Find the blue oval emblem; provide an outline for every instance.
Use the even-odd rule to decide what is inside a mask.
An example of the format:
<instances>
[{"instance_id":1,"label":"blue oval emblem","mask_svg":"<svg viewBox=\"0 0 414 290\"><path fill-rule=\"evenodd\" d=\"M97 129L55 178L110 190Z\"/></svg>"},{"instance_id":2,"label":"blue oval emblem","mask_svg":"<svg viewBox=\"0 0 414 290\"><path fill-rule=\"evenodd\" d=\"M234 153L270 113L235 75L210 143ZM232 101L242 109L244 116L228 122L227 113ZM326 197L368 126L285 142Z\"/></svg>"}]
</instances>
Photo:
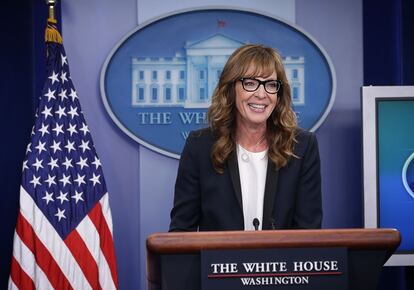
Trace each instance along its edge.
<instances>
[{"instance_id":1,"label":"blue oval emblem","mask_svg":"<svg viewBox=\"0 0 414 290\"><path fill-rule=\"evenodd\" d=\"M207 109L210 104L211 95L217 83L223 67L231 53L238 47L247 43L261 43L275 48L283 55L285 68L292 90L293 105L301 127L313 131L317 129L325 119L333 104L336 88L336 81L334 69L326 52L311 36L298 27L272 16L245 10L233 10L220 8L184 11L146 22L138 27L122 39L114 48L106 60L101 73L101 93L106 109L114 121L126 134L139 143L153 150L178 159L189 131L207 126Z\"/></svg>"}]
</instances>

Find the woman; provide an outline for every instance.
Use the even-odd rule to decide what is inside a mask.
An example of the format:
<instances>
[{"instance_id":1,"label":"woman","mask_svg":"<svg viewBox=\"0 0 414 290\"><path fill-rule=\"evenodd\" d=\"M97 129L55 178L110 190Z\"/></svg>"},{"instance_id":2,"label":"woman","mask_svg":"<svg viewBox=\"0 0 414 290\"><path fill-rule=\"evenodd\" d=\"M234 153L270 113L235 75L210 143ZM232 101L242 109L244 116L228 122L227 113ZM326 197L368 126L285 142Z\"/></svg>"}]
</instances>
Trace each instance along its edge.
<instances>
[{"instance_id":1,"label":"woman","mask_svg":"<svg viewBox=\"0 0 414 290\"><path fill-rule=\"evenodd\" d=\"M314 135L298 128L295 114L291 107L291 92L280 55L274 49L260 45L249 44L239 48L231 55L223 69L218 85L212 97L212 103L208 112L209 128L193 132L188 137L181 156L175 188L174 206L171 212L170 231L243 230L266 229L320 228L322 218L321 195L320 164L317 141Z\"/></svg>"}]
</instances>

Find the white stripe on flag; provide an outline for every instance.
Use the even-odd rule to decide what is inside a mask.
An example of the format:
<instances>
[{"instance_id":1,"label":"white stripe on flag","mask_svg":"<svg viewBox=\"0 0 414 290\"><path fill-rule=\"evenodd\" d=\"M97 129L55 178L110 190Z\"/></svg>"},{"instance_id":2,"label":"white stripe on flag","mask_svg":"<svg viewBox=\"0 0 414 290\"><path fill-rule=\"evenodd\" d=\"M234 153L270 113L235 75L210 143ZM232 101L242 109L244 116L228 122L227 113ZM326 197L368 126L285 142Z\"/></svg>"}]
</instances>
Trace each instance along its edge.
<instances>
[{"instance_id":1,"label":"white stripe on flag","mask_svg":"<svg viewBox=\"0 0 414 290\"><path fill-rule=\"evenodd\" d=\"M13 251L13 255L16 260L19 264L23 271L31 278L35 285L36 289L53 289L53 288L44 272L37 264L34 256L30 249L25 245L16 233L14 239Z\"/></svg>"},{"instance_id":2,"label":"white stripe on flag","mask_svg":"<svg viewBox=\"0 0 414 290\"><path fill-rule=\"evenodd\" d=\"M103 215L104 216L110 231L112 236L113 236L113 225L111 212L109 204L109 196L108 191L101 199L100 201L102 209Z\"/></svg>"},{"instance_id":3,"label":"white stripe on flag","mask_svg":"<svg viewBox=\"0 0 414 290\"><path fill-rule=\"evenodd\" d=\"M37 236L51 254L68 280L71 285L74 289L92 289L86 278L80 268L77 262L64 242L53 227L34 202L31 196L27 193L23 187L21 187L20 196L21 213L32 226Z\"/></svg>"},{"instance_id":4,"label":"white stripe on flag","mask_svg":"<svg viewBox=\"0 0 414 290\"><path fill-rule=\"evenodd\" d=\"M112 279L111 272L109 266L103 253L100 248L100 237L93 223L88 216L82 220L82 222L78 225L77 230L79 234L82 238L91 254L98 265L99 275L99 281L102 289L116 289L114 282Z\"/></svg>"},{"instance_id":5,"label":"white stripe on flag","mask_svg":"<svg viewBox=\"0 0 414 290\"><path fill-rule=\"evenodd\" d=\"M9 279L8 288L8 290L19 290L15 284L13 283L12 279Z\"/></svg>"}]
</instances>

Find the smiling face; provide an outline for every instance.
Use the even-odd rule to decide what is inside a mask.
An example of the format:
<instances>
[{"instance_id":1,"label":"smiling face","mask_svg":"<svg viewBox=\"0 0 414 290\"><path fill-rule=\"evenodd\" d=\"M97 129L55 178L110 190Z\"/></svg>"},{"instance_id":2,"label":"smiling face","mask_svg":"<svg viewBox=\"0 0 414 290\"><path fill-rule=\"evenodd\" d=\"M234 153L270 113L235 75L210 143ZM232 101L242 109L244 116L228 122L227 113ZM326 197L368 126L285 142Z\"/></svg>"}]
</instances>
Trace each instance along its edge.
<instances>
[{"instance_id":1,"label":"smiling face","mask_svg":"<svg viewBox=\"0 0 414 290\"><path fill-rule=\"evenodd\" d=\"M262 126L266 126L266 122L273 111L277 103L277 93L272 94L267 92L262 83L256 90L252 92L247 91L244 89L241 81L237 81L235 84L236 103L237 113L237 125L249 128L257 128ZM261 81L276 80L277 76L275 72L267 76L251 76L253 71L249 70L246 74L250 78L254 78Z\"/></svg>"}]
</instances>

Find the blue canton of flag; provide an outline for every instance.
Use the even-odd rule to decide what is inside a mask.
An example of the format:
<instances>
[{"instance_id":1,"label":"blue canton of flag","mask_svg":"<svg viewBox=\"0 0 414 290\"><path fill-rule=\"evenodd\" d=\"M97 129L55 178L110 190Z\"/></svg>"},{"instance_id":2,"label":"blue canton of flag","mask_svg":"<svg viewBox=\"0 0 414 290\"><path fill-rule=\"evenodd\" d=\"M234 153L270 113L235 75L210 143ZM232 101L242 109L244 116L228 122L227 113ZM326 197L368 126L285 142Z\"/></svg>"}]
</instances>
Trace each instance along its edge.
<instances>
[{"instance_id":1,"label":"blue canton of flag","mask_svg":"<svg viewBox=\"0 0 414 290\"><path fill-rule=\"evenodd\" d=\"M99 159L95 151L89 130L82 113L78 97L70 76L67 58L63 46L53 43L51 49L56 51L50 55L48 61L49 75L40 98L40 103L36 122L33 129L31 142L27 148L27 158L23 165L23 186L63 239L73 230L91 209L102 197L106 192L106 187Z\"/></svg>"},{"instance_id":2,"label":"blue canton of flag","mask_svg":"<svg viewBox=\"0 0 414 290\"><path fill-rule=\"evenodd\" d=\"M67 58L62 44L49 40L48 44L47 77L36 114L36 120L31 135L31 141L27 147L26 158L23 164L23 174L20 192L20 210L16 226L9 284L9 289L117 289L117 277L115 256L112 235L112 221L107 192L100 161L95 151L91 135L82 113L78 97L70 76ZM47 27L53 31L61 41L60 35L52 24Z\"/></svg>"}]
</instances>

